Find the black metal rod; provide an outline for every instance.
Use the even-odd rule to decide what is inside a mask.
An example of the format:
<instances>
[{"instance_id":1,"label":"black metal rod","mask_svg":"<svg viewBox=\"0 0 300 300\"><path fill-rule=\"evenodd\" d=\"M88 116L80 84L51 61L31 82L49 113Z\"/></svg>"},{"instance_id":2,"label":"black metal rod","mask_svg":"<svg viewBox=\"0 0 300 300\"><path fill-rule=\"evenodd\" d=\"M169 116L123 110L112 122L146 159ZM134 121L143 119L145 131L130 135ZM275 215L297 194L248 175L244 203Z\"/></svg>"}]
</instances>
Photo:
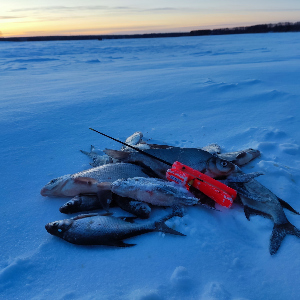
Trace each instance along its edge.
<instances>
[{"instance_id":1,"label":"black metal rod","mask_svg":"<svg viewBox=\"0 0 300 300\"><path fill-rule=\"evenodd\" d=\"M135 147L121 141L105 134L96 130L92 128L89 128L89 129L98 133L115 141L120 143L133 149L149 157L157 160L167 165L172 166L172 164L151 154L148 153Z\"/></svg>"}]
</instances>

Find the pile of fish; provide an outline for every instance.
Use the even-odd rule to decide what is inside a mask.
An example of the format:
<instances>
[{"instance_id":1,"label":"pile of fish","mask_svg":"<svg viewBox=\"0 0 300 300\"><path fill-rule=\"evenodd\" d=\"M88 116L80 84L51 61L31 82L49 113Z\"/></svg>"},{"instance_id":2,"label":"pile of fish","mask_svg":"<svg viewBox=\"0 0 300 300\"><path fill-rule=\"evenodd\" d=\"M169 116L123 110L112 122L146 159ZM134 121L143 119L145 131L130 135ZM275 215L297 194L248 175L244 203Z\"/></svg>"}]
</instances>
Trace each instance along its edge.
<instances>
[{"instance_id":1,"label":"pile of fish","mask_svg":"<svg viewBox=\"0 0 300 300\"><path fill-rule=\"evenodd\" d=\"M194 189L188 190L178 184L167 181L165 176L168 166L164 163L147 156L128 147L123 147L119 150L106 149L102 152L97 151L92 145L90 152L80 151L92 159L92 168L78 173L66 175L52 180L42 188L41 195L52 197L74 197L60 208L60 212L67 214L85 212L100 209L107 210L104 214L93 213L79 215L75 217L49 223L45 227L49 233L74 244L103 245L125 247L134 245L123 243L124 239L148 232L159 231L183 236L183 234L169 227L164 223L170 218L183 215L183 206L200 205L207 208L215 208L215 202L198 190ZM286 202L279 198L254 178L263 174L259 172L247 174L243 173L240 168L260 155L259 150L249 149L229 153L221 154L221 148L216 143L202 148L185 148L145 143L142 132L137 132L126 139L125 143L129 144L165 161L173 162L178 161L192 168L223 182L238 192L237 202L243 205L245 214L249 221L251 215L259 215L270 218L274 223L269 249L271 256L277 252L284 238L288 234L300 237L300 231L288 221L283 209L287 209L294 213L299 214ZM146 221L142 222L134 222L135 218L145 219L149 218L153 206L171 207L173 212L155 222ZM136 217L115 217L108 211L111 206L117 206Z\"/></svg>"}]
</instances>

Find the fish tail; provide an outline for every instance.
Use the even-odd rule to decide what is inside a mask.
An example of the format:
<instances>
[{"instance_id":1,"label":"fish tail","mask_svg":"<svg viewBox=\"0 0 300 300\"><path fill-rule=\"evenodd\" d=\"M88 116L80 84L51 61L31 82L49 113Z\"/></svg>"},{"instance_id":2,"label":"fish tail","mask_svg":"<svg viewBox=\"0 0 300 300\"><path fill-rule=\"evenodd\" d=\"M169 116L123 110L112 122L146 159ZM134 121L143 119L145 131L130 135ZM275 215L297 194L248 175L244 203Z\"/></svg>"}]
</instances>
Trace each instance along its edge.
<instances>
[{"instance_id":1,"label":"fish tail","mask_svg":"<svg viewBox=\"0 0 300 300\"><path fill-rule=\"evenodd\" d=\"M156 222L155 223L155 227L156 231L160 231L166 233L168 233L176 235L185 236L185 235L169 227L165 224L165 222L175 216L183 217L183 211L181 207L175 206L174 205L172 213L166 216L160 220Z\"/></svg>"},{"instance_id":2,"label":"fish tail","mask_svg":"<svg viewBox=\"0 0 300 300\"><path fill-rule=\"evenodd\" d=\"M300 238L300 230L298 229L293 225L289 222L282 224L274 224L274 226L272 234L270 240L270 254L273 255L277 252L283 240L287 234L294 235Z\"/></svg>"},{"instance_id":3,"label":"fish tail","mask_svg":"<svg viewBox=\"0 0 300 300\"><path fill-rule=\"evenodd\" d=\"M167 226L164 222L164 220L160 221L155 222L155 227L156 231L160 231L166 233L168 233L176 235L185 236L185 235Z\"/></svg>"},{"instance_id":4,"label":"fish tail","mask_svg":"<svg viewBox=\"0 0 300 300\"><path fill-rule=\"evenodd\" d=\"M86 151L82 150L80 150L80 152L88 156L90 156L90 153Z\"/></svg>"}]
</instances>

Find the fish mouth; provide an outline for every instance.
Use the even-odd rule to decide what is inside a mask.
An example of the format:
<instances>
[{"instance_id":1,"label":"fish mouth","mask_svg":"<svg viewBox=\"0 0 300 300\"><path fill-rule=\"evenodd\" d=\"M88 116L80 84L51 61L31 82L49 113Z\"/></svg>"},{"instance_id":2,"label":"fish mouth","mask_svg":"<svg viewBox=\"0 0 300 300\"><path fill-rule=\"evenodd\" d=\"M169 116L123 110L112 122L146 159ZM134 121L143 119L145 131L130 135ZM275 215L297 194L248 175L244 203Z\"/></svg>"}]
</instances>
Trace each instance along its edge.
<instances>
[{"instance_id":1,"label":"fish mouth","mask_svg":"<svg viewBox=\"0 0 300 300\"><path fill-rule=\"evenodd\" d=\"M48 233L51 233L51 227L52 229L51 223L49 223L45 225L45 229L46 229Z\"/></svg>"},{"instance_id":2,"label":"fish mouth","mask_svg":"<svg viewBox=\"0 0 300 300\"><path fill-rule=\"evenodd\" d=\"M46 189L45 187L41 189L40 194L43 196L48 196L48 189Z\"/></svg>"},{"instance_id":3,"label":"fish mouth","mask_svg":"<svg viewBox=\"0 0 300 300\"><path fill-rule=\"evenodd\" d=\"M44 196L54 197L59 196L63 196L58 194L57 196L57 192L53 190L49 190L48 188L44 187L43 187L40 192L41 195Z\"/></svg>"}]
</instances>

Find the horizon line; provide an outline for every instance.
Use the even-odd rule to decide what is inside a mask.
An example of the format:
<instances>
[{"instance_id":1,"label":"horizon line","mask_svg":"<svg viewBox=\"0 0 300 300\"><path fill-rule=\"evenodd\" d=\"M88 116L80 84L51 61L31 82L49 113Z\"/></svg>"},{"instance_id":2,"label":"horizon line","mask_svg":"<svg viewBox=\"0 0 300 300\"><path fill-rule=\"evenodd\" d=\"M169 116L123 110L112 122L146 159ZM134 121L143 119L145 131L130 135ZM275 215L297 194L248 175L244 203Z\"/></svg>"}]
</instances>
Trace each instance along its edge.
<instances>
[{"instance_id":1,"label":"horizon line","mask_svg":"<svg viewBox=\"0 0 300 300\"><path fill-rule=\"evenodd\" d=\"M176 31L154 32L156 31L150 32L145 32L141 31L137 33L137 32L112 33L90 34L63 34L37 35L17 36L13 36L3 37L0 30L0 40L11 39L18 39L35 38L68 37L72 38L73 37L109 37L107 36L116 37L136 36L159 35L185 35L193 33L191 32L204 31L212 31L229 29L230 30L241 28L245 28L254 26L269 25L267 26L273 25L271 26L282 25L295 25L300 23L300 21L295 22L285 21L274 23L264 23L249 25L241 25L230 27L214 27L218 25L208 26L201 26L200 25L201 29L193 29L185 31L179 31L181 30Z\"/></svg>"}]
</instances>

